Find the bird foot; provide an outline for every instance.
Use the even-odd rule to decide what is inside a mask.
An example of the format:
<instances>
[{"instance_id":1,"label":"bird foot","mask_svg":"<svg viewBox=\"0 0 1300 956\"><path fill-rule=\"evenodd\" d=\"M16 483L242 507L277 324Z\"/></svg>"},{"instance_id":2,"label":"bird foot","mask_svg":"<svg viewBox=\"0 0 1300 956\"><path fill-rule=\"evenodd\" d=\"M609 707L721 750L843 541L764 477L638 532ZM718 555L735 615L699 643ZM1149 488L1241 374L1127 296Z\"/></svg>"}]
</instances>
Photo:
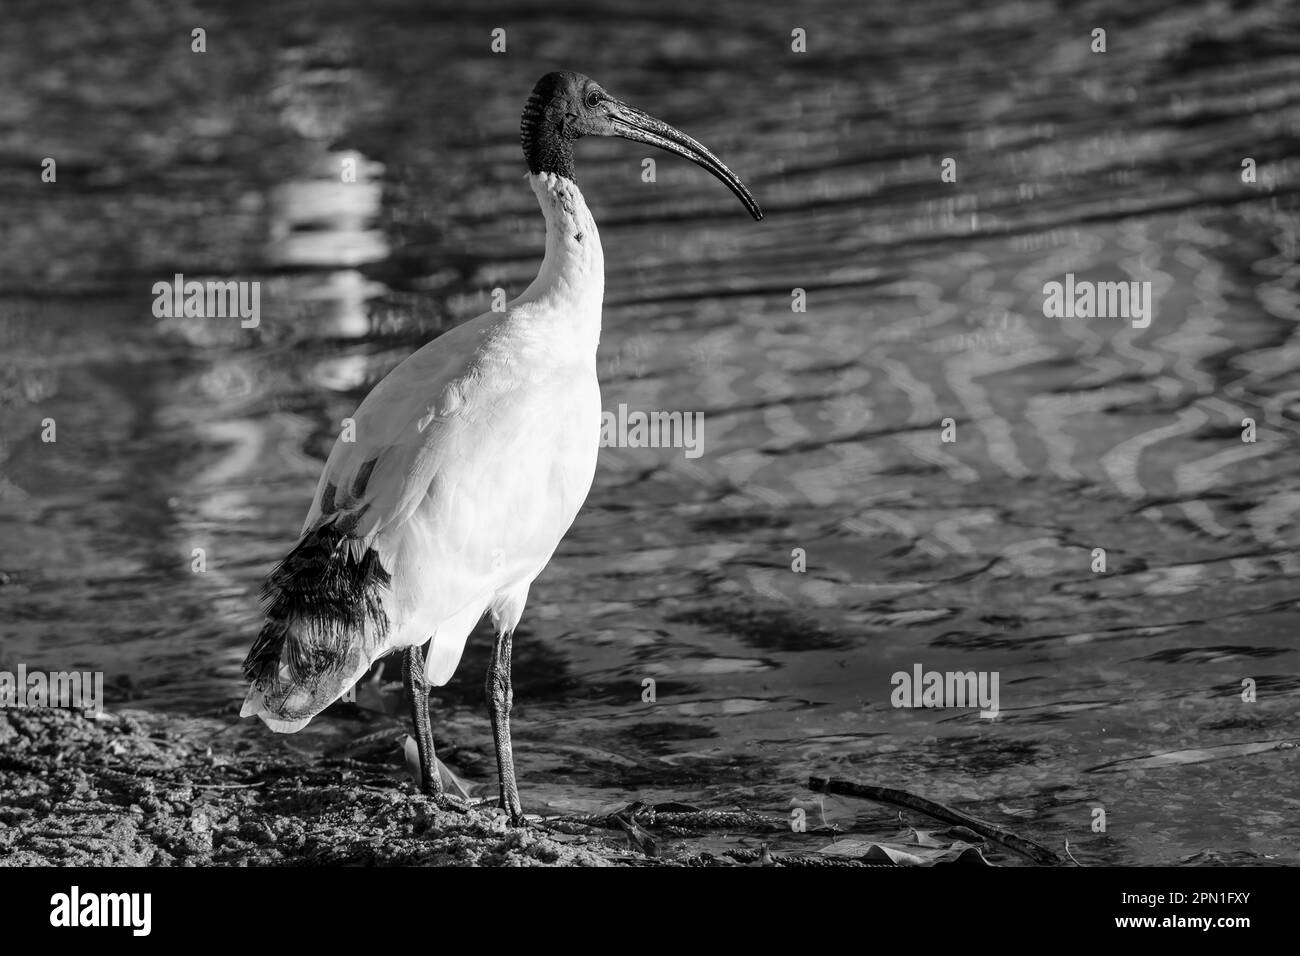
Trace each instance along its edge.
<instances>
[{"instance_id":1,"label":"bird foot","mask_svg":"<svg viewBox=\"0 0 1300 956\"><path fill-rule=\"evenodd\" d=\"M463 814L470 812L474 807L473 803L468 799L448 793L425 794L431 802L439 809L448 812L453 812Z\"/></svg>"},{"instance_id":2,"label":"bird foot","mask_svg":"<svg viewBox=\"0 0 1300 956\"><path fill-rule=\"evenodd\" d=\"M521 806L516 801L513 806L505 805L500 808L506 813L511 827L521 828L528 827L530 824L523 811Z\"/></svg>"},{"instance_id":3,"label":"bird foot","mask_svg":"<svg viewBox=\"0 0 1300 956\"><path fill-rule=\"evenodd\" d=\"M542 819L537 817L530 820L520 808L513 811L502 804L498 798L488 798L474 804L474 809L482 810L494 815L503 815L511 827L520 828L532 828Z\"/></svg>"}]
</instances>

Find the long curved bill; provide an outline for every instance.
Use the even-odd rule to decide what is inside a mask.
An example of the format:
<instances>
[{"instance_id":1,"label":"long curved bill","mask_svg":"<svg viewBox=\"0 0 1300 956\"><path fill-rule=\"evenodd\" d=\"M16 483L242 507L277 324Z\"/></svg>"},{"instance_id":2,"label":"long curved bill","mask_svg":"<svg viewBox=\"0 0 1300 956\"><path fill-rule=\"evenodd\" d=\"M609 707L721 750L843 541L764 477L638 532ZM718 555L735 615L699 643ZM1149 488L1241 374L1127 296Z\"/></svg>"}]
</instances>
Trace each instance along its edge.
<instances>
[{"instance_id":1,"label":"long curved bill","mask_svg":"<svg viewBox=\"0 0 1300 956\"><path fill-rule=\"evenodd\" d=\"M746 186L719 158L696 140L671 126L635 108L618 101L613 101L610 116L616 135L629 140L649 144L687 159L707 170L726 185L742 202L755 220L763 220L763 212Z\"/></svg>"}]
</instances>

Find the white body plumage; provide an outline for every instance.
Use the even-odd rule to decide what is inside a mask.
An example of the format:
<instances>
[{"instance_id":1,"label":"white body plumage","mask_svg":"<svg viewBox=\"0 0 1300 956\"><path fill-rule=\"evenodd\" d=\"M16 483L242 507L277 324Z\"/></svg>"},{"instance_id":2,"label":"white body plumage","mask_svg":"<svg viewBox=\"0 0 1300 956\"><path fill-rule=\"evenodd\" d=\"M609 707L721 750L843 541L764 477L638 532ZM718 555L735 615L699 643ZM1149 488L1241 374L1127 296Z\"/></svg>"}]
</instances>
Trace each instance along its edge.
<instances>
[{"instance_id":1,"label":"white body plumage","mask_svg":"<svg viewBox=\"0 0 1300 956\"><path fill-rule=\"evenodd\" d=\"M575 182L554 173L528 174L546 219L546 252L536 280L502 312L488 312L445 333L407 358L374 388L354 414L355 442L337 441L324 467L302 536L345 513L352 526L345 545L357 560L371 550L392 578L380 594L386 622L368 623L350 636L343 667L293 680L283 655L276 680L251 687L242 714L256 714L274 731L295 732L355 683L378 658L394 650L427 641L426 676L437 686L453 676L469 634L486 611L498 629L513 630L522 614L531 584L544 568L587 497L598 459L601 407L596 365L604 282L603 255L595 223Z\"/></svg>"}]
</instances>

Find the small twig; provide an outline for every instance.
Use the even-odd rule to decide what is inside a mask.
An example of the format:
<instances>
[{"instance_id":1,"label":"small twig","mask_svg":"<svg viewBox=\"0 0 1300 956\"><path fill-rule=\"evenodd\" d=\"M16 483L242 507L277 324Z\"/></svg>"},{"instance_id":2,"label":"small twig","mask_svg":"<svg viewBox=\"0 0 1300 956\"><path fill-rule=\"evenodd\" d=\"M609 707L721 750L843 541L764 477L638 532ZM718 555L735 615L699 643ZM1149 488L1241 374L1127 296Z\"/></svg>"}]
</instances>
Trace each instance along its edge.
<instances>
[{"instance_id":1,"label":"small twig","mask_svg":"<svg viewBox=\"0 0 1300 956\"><path fill-rule=\"evenodd\" d=\"M950 824L964 826L984 837L1023 855L1042 865L1059 865L1063 862L1058 855L1048 848L1021 837L999 826L981 820L926 798L901 790L826 778L809 777L808 789L818 792L863 798L877 802L914 810Z\"/></svg>"},{"instance_id":2,"label":"small twig","mask_svg":"<svg viewBox=\"0 0 1300 956\"><path fill-rule=\"evenodd\" d=\"M265 785L262 782L252 783L203 784L192 782L186 783L177 783L173 785L177 788L188 786L198 789L238 789L253 788Z\"/></svg>"},{"instance_id":3,"label":"small twig","mask_svg":"<svg viewBox=\"0 0 1300 956\"><path fill-rule=\"evenodd\" d=\"M1073 855L1070 850L1070 846L1067 838L1065 841L1065 852L1070 861L1071 861L1077 866L1082 866Z\"/></svg>"},{"instance_id":4,"label":"small twig","mask_svg":"<svg viewBox=\"0 0 1300 956\"><path fill-rule=\"evenodd\" d=\"M566 815L550 818L545 822L553 824L575 824L605 830L621 830L624 824L618 818L623 817L647 829L673 831L738 830L749 832L789 832L789 823L786 818L767 816L746 810L723 811L709 810L664 810L641 803L635 803L615 813ZM658 806L679 806L671 803Z\"/></svg>"}]
</instances>

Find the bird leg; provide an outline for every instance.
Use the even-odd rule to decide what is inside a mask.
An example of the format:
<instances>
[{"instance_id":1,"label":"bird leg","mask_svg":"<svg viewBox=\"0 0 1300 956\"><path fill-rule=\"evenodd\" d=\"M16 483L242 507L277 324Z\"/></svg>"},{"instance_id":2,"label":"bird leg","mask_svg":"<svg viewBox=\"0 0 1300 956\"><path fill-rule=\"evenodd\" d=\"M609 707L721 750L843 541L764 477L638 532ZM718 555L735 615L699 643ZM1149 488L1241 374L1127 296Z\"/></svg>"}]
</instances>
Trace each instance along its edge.
<instances>
[{"instance_id":1,"label":"bird leg","mask_svg":"<svg viewBox=\"0 0 1300 956\"><path fill-rule=\"evenodd\" d=\"M496 635L485 683L485 690L492 721L498 768L501 807L507 811L511 824L517 826L523 823L523 814L515 778L509 722L513 698L511 677L512 631L502 631Z\"/></svg>"},{"instance_id":2,"label":"bird leg","mask_svg":"<svg viewBox=\"0 0 1300 956\"><path fill-rule=\"evenodd\" d=\"M421 776L421 791L427 795L438 797L443 796L443 786L436 758L428 707L429 684L426 678L423 649L418 645L410 645L404 652L402 670L404 683L407 691L418 751Z\"/></svg>"}]
</instances>

